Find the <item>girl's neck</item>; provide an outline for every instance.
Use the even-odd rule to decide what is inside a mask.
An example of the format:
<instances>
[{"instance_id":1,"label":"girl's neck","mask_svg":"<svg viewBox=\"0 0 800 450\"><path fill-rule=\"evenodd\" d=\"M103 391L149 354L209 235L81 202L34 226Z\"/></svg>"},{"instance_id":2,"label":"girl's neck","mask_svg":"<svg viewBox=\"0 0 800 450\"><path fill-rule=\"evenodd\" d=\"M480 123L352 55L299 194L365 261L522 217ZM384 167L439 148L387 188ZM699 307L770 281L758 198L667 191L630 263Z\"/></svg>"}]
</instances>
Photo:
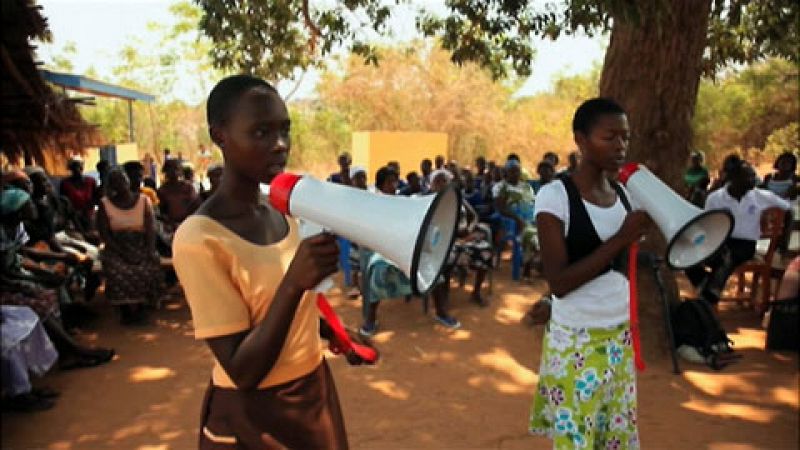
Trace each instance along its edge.
<instances>
[{"instance_id":1,"label":"girl's neck","mask_svg":"<svg viewBox=\"0 0 800 450\"><path fill-rule=\"evenodd\" d=\"M255 181L246 178L238 174L232 170L226 169L222 178L221 184L217 190L217 195L240 204L255 206L259 205L259 183Z\"/></svg>"},{"instance_id":2,"label":"girl's neck","mask_svg":"<svg viewBox=\"0 0 800 450\"><path fill-rule=\"evenodd\" d=\"M588 187L604 188L607 182L607 178L604 170L600 168L582 160L573 174L573 178L579 182L579 184L583 184Z\"/></svg>"}]
</instances>

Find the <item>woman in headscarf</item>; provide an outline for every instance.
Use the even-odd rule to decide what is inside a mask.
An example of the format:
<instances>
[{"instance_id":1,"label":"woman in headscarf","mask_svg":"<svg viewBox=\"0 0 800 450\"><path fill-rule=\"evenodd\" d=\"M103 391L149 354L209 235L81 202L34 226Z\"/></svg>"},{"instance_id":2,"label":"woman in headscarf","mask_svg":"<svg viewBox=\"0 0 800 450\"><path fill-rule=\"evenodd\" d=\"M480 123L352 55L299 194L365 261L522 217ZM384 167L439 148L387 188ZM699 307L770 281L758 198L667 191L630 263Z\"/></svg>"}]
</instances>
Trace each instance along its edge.
<instances>
[{"instance_id":1,"label":"woman in headscarf","mask_svg":"<svg viewBox=\"0 0 800 450\"><path fill-rule=\"evenodd\" d=\"M66 332L60 319L58 296L55 290L47 288L40 284L36 276L23 266L22 258L19 252L29 239L22 224L23 220L32 217L35 213L35 208L28 193L20 189L10 188L0 192L0 218L2 222L0 229L0 281L0 304L7 305L28 306L38 315L60 355L60 368L65 369L96 366L110 361L114 354L113 349L96 348L92 349L79 344Z\"/></svg>"}]
</instances>

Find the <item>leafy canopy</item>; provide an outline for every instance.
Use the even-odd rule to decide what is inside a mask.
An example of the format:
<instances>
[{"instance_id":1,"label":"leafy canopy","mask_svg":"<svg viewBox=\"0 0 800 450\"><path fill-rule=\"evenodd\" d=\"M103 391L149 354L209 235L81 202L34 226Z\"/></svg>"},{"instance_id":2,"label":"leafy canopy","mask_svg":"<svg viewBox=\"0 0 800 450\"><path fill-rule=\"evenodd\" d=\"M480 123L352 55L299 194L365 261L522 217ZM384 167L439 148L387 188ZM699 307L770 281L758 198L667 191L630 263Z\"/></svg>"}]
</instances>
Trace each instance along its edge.
<instances>
[{"instance_id":1,"label":"leafy canopy","mask_svg":"<svg viewBox=\"0 0 800 450\"><path fill-rule=\"evenodd\" d=\"M370 42L370 36L388 36L391 32L389 21L400 4L411 5L409 0L322 0L311 3L307 0L193 0L203 9L199 27L212 41L211 56L215 67L246 72L272 80L291 77L295 70L322 65L325 58L342 48L362 57L367 64L378 64L380 51ZM451 61L458 65L473 61L497 79L513 75L526 76L530 74L534 50L533 37L556 39L561 35L582 32L590 35L609 31L617 20L656 28L660 19L672 13L669 0L648 0L637 2L622 0L566 0L541 2L530 0L445 0L444 10L431 2L420 1L415 27L422 36L439 38L440 45L449 52ZM727 64L753 62L768 56L784 57L794 62L800 61L798 30L800 7L795 0L697 0L712 2L704 69L709 76Z\"/></svg>"}]
</instances>

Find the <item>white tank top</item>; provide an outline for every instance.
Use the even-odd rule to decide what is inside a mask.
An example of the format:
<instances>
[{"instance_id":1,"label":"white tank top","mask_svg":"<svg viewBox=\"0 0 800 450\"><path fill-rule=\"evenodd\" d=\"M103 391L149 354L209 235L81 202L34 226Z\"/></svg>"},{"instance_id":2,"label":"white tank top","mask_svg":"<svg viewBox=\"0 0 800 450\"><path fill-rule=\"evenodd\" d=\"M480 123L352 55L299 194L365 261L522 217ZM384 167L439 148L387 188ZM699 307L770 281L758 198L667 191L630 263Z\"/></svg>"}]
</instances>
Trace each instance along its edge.
<instances>
[{"instance_id":1,"label":"white tank top","mask_svg":"<svg viewBox=\"0 0 800 450\"><path fill-rule=\"evenodd\" d=\"M124 209L116 207L107 197L102 197L102 201L109 221L109 225L112 231L142 231L144 228L145 205L150 201L145 195L139 195L137 202L132 208Z\"/></svg>"}]
</instances>

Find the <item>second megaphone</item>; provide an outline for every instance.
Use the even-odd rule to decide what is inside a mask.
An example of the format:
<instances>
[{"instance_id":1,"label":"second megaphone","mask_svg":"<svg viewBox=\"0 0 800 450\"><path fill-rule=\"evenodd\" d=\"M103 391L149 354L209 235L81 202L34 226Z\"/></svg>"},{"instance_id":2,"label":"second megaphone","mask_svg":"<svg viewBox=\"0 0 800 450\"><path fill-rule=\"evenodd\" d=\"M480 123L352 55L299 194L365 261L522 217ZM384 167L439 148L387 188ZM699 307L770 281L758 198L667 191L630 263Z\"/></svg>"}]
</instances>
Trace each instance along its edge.
<instances>
[{"instance_id":1,"label":"second megaphone","mask_svg":"<svg viewBox=\"0 0 800 450\"><path fill-rule=\"evenodd\" d=\"M309 176L301 176L283 172L271 181L269 193L270 203L283 213L319 224L333 233L377 252L396 264L409 278L413 291L418 294L427 293L434 285L442 270L454 242L460 211L461 201L459 192L450 187L435 195L413 197L376 195L370 192L342 185L321 181Z\"/></svg>"},{"instance_id":2,"label":"second megaphone","mask_svg":"<svg viewBox=\"0 0 800 450\"><path fill-rule=\"evenodd\" d=\"M620 169L619 178L629 192L634 201L644 209L658 226L668 241L666 260L669 266L674 269L685 269L703 261L715 253L731 233L734 224L732 214L726 210L714 210L704 211L687 202L660 180L646 168L636 163L628 163Z\"/></svg>"}]
</instances>

